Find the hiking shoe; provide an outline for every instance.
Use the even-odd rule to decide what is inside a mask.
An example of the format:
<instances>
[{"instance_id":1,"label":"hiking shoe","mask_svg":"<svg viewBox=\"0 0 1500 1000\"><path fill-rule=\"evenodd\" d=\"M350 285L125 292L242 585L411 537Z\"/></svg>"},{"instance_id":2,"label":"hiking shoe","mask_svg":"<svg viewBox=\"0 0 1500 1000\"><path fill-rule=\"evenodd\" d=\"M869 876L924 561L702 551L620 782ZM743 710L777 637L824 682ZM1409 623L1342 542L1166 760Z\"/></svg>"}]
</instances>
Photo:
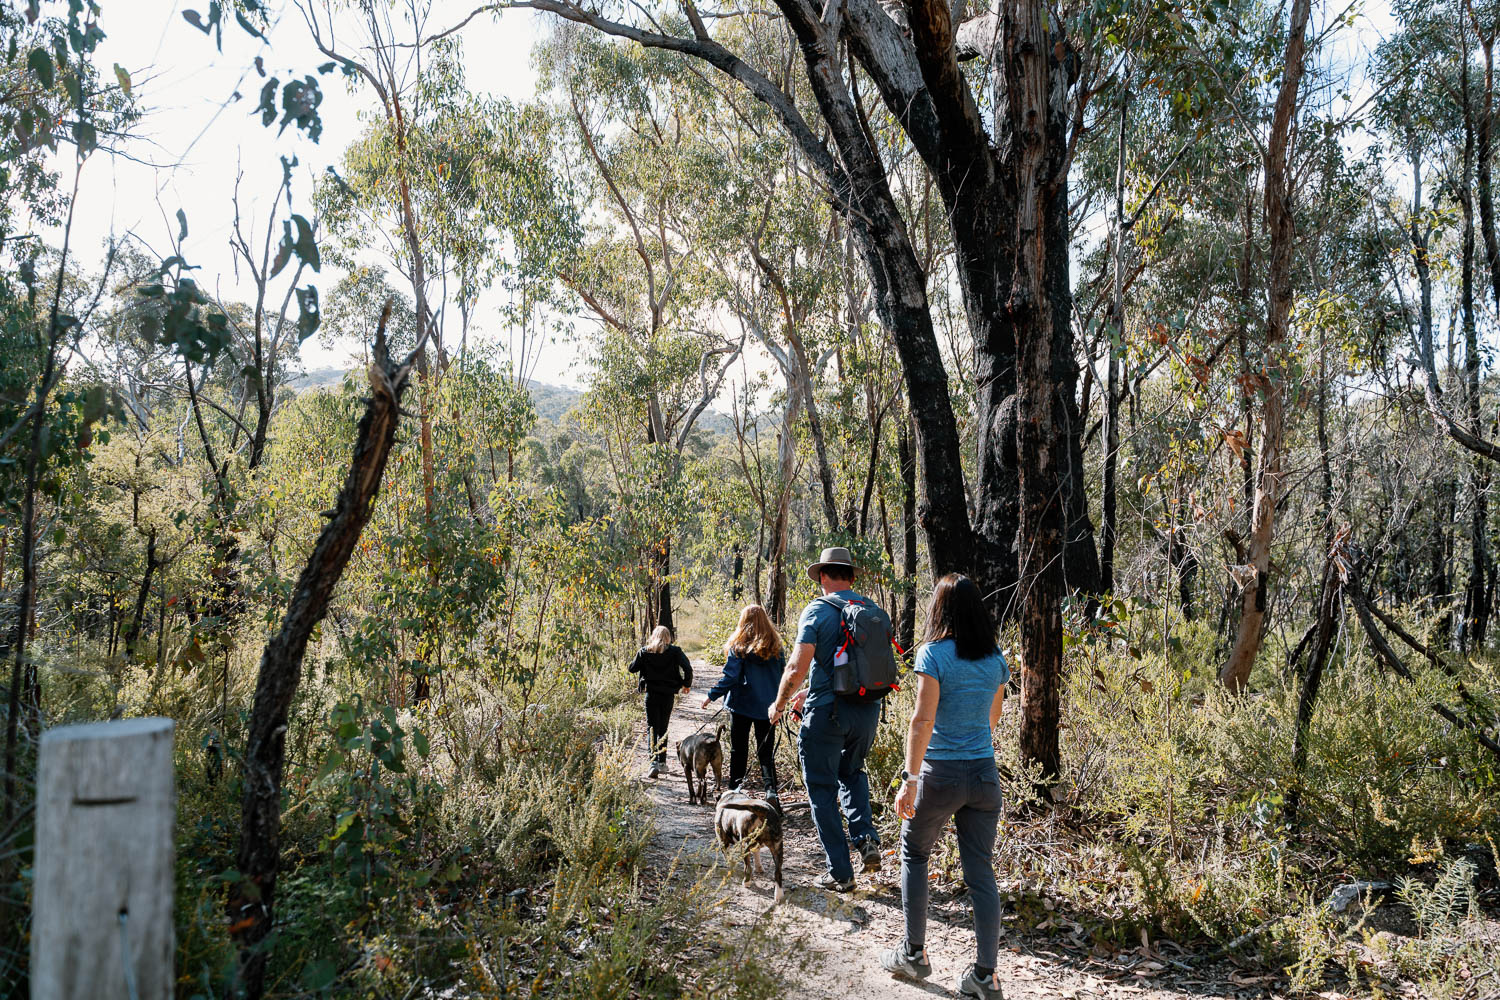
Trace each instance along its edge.
<instances>
[{"instance_id":1,"label":"hiking shoe","mask_svg":"<svg viewBox=\"0 0 1500 1000\"><path fill-rule=\"evenodd\" d=\"M878 872L881 867L881 852L878 843L872 838L867 838L854 843L854 847L861 855L865 873Z\"/></svg>"},{"instance_id":2,"label":"hiking shoe","mask_svg":"<svg viewBox=\"0 0 1500 1000\"><path fill-rule=\"evenodd\" d=\"M654 763L650 768L647 774L647 779L657 779L660 774L660 767Z\"/></svg>"},{"instance_id":3,"label":"hiking shoe","mask_svg":"<svg viewBox=\"0 0 1500 1000\"><path fill-rule=\"evenodd\" d=\"M853 878L842 881L835 878L831 872L826 872L813 881L815 886L822 889L842 893L846 893L852 890L855 885Z\"/></svg>"},{"instance_id":4,"label":"hiking shoe","mask_svg":"<svg viewBox=\"0 0 1500 1000\"><path fill-rule=\"evenodd\" d=\"M765 801L780 815L784 815L784 811L776 793L772 792L765 795Z\"/></svg>"},{"instance_id":5,"label":"hiking shoe","mask_svg":"<svg viewBox=\"0 0 1500 1000\"><path fill-rule=\"evenodd\" d=\"M958 991L960 995L985 1000L1003 1000L1003 994L997 974L993 973L981 980L975 973L974 967L970 965L958 983Z\"/></svg>"},{"instance_id":6,"label":"hiking shoe","mask_svg":"<svg viewBox=\"0 0 1500 1000\"><path fill-rule=\"evenodd\" d=\"M880 965L889 972L917 980L925 979L931 974L932 968L924 947L913 953L908 952L904 941L899 947L882 950L880 954Z\"/></svg>"}]
</instances>

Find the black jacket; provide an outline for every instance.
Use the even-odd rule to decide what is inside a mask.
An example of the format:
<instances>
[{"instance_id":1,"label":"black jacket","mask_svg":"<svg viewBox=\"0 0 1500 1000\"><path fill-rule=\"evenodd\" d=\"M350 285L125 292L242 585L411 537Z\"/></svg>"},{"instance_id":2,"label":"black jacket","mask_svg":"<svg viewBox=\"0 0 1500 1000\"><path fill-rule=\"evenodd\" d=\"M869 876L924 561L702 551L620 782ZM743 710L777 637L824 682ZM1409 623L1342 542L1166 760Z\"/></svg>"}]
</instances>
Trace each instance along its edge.
<instances>
[{"instance_id":1,"label":"black jacket","mask_svg":"<svg viewBox=\"0 0 1500 1000\"><path fill-rule=\"evenodd\" d=\"M629 672L640 674L639 689L650 693L671 693L692 684L692 668L684 652L677 645L671 645L661 653L650 652L643 648L636 655L629 667Z\"/></svg>"}]
</instances>

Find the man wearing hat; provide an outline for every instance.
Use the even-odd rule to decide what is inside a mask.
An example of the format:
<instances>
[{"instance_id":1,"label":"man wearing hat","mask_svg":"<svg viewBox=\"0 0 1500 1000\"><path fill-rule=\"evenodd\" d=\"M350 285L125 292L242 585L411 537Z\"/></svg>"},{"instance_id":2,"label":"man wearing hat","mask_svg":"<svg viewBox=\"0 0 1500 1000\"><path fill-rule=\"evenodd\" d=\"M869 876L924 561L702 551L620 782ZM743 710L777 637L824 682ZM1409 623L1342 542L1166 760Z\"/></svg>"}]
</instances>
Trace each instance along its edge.
<instances>
[{"instance_id":1,"label":"man wearing hat","mask_svg":"<svg viewBox=\"0 0 1500 1000\"><path fill-rule=\"evenodd\" d=\"M859 703L836 697L833 687L834 658L843 641L840 609L832 602L817 597L805 607L799 623L796 647L784 671L776 699L769 709L773 726L791 701L805 713L799 735L799 755L813 819L829 868L815 883L822 888L847 893L854 885L854 873L849 854L849 840L860 854L865 872L879 871L881 858L877 831L873 823L865 759L873 743L880 714L879 702ZM824 594L872 605L870 599L852 589L856 570L850 551L843 547L824 548L820 559L807 570ZM807 690L792 696L811 673ZM847 818L849 839L843 829Z\"/></svg>"}]
</instances>

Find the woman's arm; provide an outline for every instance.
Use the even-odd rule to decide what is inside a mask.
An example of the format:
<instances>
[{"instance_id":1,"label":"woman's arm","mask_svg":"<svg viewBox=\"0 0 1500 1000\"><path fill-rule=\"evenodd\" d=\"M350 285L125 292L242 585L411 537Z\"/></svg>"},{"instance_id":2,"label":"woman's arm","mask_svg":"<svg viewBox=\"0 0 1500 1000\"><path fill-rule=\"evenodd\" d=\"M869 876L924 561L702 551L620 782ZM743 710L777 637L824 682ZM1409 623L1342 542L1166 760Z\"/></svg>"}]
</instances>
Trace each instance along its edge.
<instances>
[{"instance_id":1,"label":"woman's arm","mask_svg":"<svg viewBox=\"0 0 1500 1000\"><path fill-rule=\"evenodd\" d=\"M914 776L919 772L932 735L940 692L939 682L931 675L918 673L917 678L917 701L909 726L906 749L905 770L912 777L904 781L896 797L895 804L898 815L903 818L910 818L914 813L917 783Z\"/></svg>"},{"instance_id":2,"label":"woman's arm","mask_svg":"<svg viewBox=\"0 0 1500 1000\"><path fill-rule=\"evenodd\" d=\"M743 670L743 662L740 656L731 652L727 657L724 669L720 678L709 691L703 703L705 708L713 701L721 698L741 682Z\"/></svg>"},{"instance_id":3,"label":"woman's arm","mask_svg":"<svg viewBox=\"0 0 1500 1000\"><path fill-rule=\"evenodd\" d=\"M1002 712L1006 689L1006 685L1003 682L997 689L992 701L989 712L989 727L992 732L996 726L1001 716Z\"/></svg>"},{"instance_id":4,"label":"woman's arm","mask_svg":"<svg viewBox=\"0 0 1500 1000\"><path fill-rule=\"evenodd\" d=\"M686 693L690 690L693 678L693 674L690 662L684 651L679 647L674 647L677 651L682 681L682 693Z\"/></svg>"},{"instance_id":5,"label":"woman's arm","mask_svg":"<svg viewBox=\"0 0 1500 1000\"><path fill-rule=\"evenodd\" d=\"M633 673L638 673L641 671L642 657L642 651L638 651L628 667L628 672Z\"/></svg>"}]
</instances>

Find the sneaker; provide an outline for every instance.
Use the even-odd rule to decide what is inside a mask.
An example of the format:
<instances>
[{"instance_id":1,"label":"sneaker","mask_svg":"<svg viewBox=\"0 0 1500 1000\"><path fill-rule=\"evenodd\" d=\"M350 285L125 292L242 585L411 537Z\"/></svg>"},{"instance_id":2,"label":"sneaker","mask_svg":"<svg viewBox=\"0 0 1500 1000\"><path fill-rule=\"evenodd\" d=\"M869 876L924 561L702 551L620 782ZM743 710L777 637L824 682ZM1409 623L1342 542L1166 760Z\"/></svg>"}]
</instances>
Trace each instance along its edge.
<instances>
[{"instance_id":1,"label":"sneaker","mask_svg":"<svg viewBox=\"0 0 1500 1000\"><path fill-rule=\"evenodd\" d=\"M654 764L650 768L647 775L647 779L657 779L661 773L658 765Z\"/></svg>"},{"instance_id":2,"label":"sneaker","mask_svg":"<svg viewBox=\"0 0 1500 1000\"><path fill-rule=\"evenodd\" d=\"M958 991L960 995L985 1000L1003 1000L1003 994L997 975L993 973L981 980L975 973L974 967L970 965L958 983Z\"/></svg>"},{"instance_id":3,"label":"sneaker","mask_svg":"<svg viewBox=\"0 0 1500 1000\"><path fill-rule=\"evenodd\" d=\"M925 979L931 974L932 968L925 949L920 949L915 953L908 952L904 941L899 947L882 950L880 957L880 964L886 971L917 980Z\"/></svg>"},{"instance_id":4,"label":"sneaker","mask_svg":"<svg viewBox=\"0 0 1500 1000\"><path fill-rule=\"evenodd\" d=\"M853 878L842 881L835 878L831 872L826 872L813 881L815 886L822 889L842 893L846 893L852 890L855 885Z\"/></svg>"},{"instance_id":5,"label":"sneaker","mask_svg":"<svg viewBox=\"0 0 1500 1000\"><path fill-rule=\"evenodd\" d=\"M881 852L878 843L872 838L867 838L861 841L855 842L854 847L861 855L865 873L881 871Z\"/></svg>"}]
</instances>

